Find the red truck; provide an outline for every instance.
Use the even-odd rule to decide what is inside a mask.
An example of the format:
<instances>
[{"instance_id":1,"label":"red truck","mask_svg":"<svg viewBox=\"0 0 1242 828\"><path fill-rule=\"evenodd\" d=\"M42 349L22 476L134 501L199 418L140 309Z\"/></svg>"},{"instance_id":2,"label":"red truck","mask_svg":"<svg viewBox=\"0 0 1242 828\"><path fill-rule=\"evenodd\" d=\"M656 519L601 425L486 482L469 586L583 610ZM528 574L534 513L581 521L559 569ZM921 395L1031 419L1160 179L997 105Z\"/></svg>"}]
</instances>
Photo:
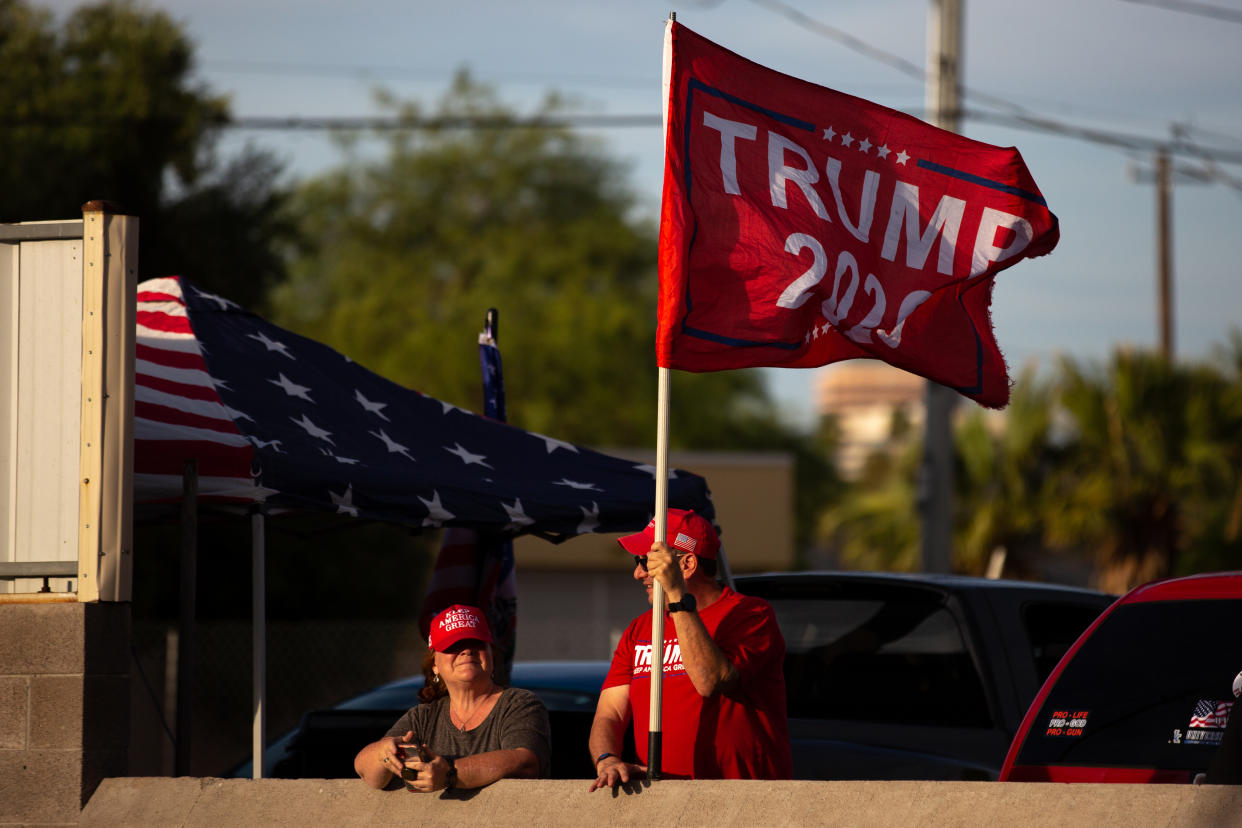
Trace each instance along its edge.
<instances>
[{"instance_id":1,"label":"red truck","mask_svg":"<svg viewBox=\"0 0 1242 828\"><path fill-rule=\"evenodd\" d=\"M1152 783L1242 783L1242 716L1232 714L1242 683L1242 572L1225 572L1164 580L1136 588L1122 597L1087 628L1053 670L1027 712L1007 754L1000 776L1001 781Z\"/></svg>"}]
</instances>

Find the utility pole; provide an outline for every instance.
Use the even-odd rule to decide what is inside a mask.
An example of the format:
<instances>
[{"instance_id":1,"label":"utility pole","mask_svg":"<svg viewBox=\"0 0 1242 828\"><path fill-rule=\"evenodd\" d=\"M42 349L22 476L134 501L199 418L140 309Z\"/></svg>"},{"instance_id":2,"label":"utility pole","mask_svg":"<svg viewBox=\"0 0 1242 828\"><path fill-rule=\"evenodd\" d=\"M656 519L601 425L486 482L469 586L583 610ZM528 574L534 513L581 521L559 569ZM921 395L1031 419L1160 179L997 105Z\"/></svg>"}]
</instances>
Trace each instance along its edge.
<instances>
[{"instance_id":1,"label":"utility pole","mask_svg":"<svg viewBox=\"0 0 1242 828\"><path fill-rule=\"evenodd\" d=\"M918 498L922 527L922 569L927 572L950 573L952 565L953 462L952 413L957 401L956 391L929 380L926 385L924 454L918 482ZM962 11L963 0L931 0L928 29L928 68L926 93L929 117L933 124L954 132L959 130Z\"/></svg>"},{"instance_id":2,"label":"utility pole","mask_svg":"<svg viewBox=\"0 0 1242 828\"><path fill-rule=\"evenodd\" d=\"M1153 169L1130 168L1131 178L1138 183L1154 183L1156 198L1157 311L1158 317L1159 352L1165 360L1172 362L1174 358L1174 315L1172 233L1172 196L1173 184L1208 184L1218 179L1217 171L1211 166L1199 167L1173 164L1170 148L1162 145L1156 152ZM1173 129L1175 140L1178 135L1178 127L1174 125Z\"/></svg>"},{"instance_id":3,"label":"utility pole","mask_svg":"<svg viewBox=\"0 0 1242 828\"><path fill-rule=\"evenodd\" d=\"M1160 346L1160 354L1170 364L1173 359L1172 287L1171 220L1171 210L1170 163L1167 151L1162 149L1158 154L1156 160L1157 198L1158 291Z\"/></svg>"}]
</instances>

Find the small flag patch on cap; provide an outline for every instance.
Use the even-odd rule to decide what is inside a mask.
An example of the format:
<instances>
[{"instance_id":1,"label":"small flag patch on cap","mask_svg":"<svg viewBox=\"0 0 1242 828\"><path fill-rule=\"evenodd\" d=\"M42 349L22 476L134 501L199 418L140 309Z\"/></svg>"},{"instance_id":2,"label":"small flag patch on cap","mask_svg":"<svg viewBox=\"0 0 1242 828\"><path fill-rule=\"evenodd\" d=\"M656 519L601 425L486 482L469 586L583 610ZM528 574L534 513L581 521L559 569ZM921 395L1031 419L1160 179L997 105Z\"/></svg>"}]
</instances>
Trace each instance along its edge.
<instances>
[{"instance_id":1,"label":"small flag patch on cap","mask_svg":"<svg viewBox=\"0 0 1242 828\"><path fill-rule=\"evenodd\" d=\"M676 546L685 549L690 552L694 552L697 545L696 539L684 533L679 532L676 537L674 544Z\"/></svg>"}]
</instances>

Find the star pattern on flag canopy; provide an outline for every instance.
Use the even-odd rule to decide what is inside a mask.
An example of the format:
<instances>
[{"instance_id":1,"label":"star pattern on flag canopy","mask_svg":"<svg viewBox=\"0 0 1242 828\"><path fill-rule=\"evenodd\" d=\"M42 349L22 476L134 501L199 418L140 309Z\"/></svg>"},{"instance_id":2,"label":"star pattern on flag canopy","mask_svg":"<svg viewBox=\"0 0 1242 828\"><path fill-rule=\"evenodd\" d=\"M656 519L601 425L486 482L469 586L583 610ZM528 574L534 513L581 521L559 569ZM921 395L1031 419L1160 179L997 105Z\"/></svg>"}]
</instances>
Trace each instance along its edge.
<instances>
[{"instance_id":1,"label":"star pattern on flag canopy","mask_svg":"<svg viewBox=\"0 0 1242 828\"><path fill-rule=\"evenodd\" d=\"M389 423L389 418L383 413L383 409L387 406L387 403L372 401L368 399L362 394L361 390L355 389L355 399L362 407L366 411L379 417Z\"/></svg>"},{"instance_id":2,"label":"star pattern on flag canopy","mask_svg":"<svg viewBox=\"0 0 1242 828\"><path fill-rule=\"evenodd\" d=\"M331 432L324 430L316 425L303 413L299 419L290 418L294 423L302 427L310 436L327 442L331 444L336 445L331 438Z\"/></svg>"},{"instance_id":3,"label":"star pattern on flag canopy","mask_svg":"<svg viewBox=\"0 0 1242 828\"><path fill-rule=\"evenodd\" d=\"M465 465L477 464L489 468L493 468L489 463L485 462L487 456L480 454L475 454L470 452L459 443L455 443L455 448L443 447L446 451L459 457Z\"/></svg>"},{"instance_id":4,"label":"star pattern on flag canopy","mask_svg":"<svg viewBox=\"0 0 1242 828\"><path fill-rule=\"evenodd\" d=\"M256 437L252 436L247 439L258 449L270 449L279 453L283 453L280 439L275 439L268 441L264 441Z\"/></svg>"},{"instance_id":5,"label":"star pattern on flag canopy","mask_svg":"<svg viewBox=\"0 0 1242 828\"><path fill-rule=\"evenodd\" d=\"M352 504L353 496L353 492L352 485L348 485L346 490L342 495L338 495L334 492L328 491L332 501L337 507L338 513L347 514L354 517L358 517L358 509Z\"/></svg>"},{"instance_id":6,"label":"star pattern on flag canopy","mask_svg":"<svg viewBox=\"0 0 1242 828\"><path fill-rule=\"evenodd\" d=\"M268 337L261 331L253 334L248 334L247 336L263 344L268 351L277 352L290 359L296 361L296 357L288 351L287 347L284 343L273 340Z\"/></svg>"},{"instance_id":7,"label":"star pattern on flag canopy","mask_svg":"<svg viewBox=\"0 0 1242 828\"><path fill-rule=\"evenodd\" d=\"M424 505L427 509L427 514L422 523L423 527L440 527L446 521L451 520L456 516L444 508L441 502L439 492L433 489L433 496L430 501L421 497L418 498Z\"/></svg>"},{"instance_id":8,"label":"star pattern on flag canopy","mask_svg":"<svg viewBox=\"0 0 1242 828\"><path fill-rule=\"evenodd\" d=\"M388 381L324 345L280 328L224 300L199 295L182 280L169 278L149 290L162 296L180 292L202 368L201 389L185 396L186 444L219 435L219 448L232 453L214 458L233 488L257 491L270 507L319 510L350 518L395 522L417 527L469 527L512 535L530 533L557 540L582 532L631 532L642 528L654 495L653 470L638 468L632 461L584 449L568 441L506 425L491 408L481 415ZM707 488L700 477L682 474L680 484L669 483L669 505L683 508L702 508ZM160 424L160 435L184 426ZM152 317L169 318L166 310L151 309ZM495 386L489 400L504 399Z\"/></svg>"},{"instance_id":9,"label":"star pattern on flag canopy","mask_svg":"<svg viewBox=\"0 0 1242 828\"><path fill-rule=\"evenodd\" d=\"M505 531L517 531L534 523L533 519L526 515L519 497L512 506L502 501L502 505L509 518L509 523L504 527Z\"/></svg>"},{"instance_id":10,"label":"star pattern on flag canopy","mask_svg":"<svg viewBox=\"0 0 1242 828\"><path fill-rule=\"evenodd\" d=\"M244 419L253 421L252 417L244 412L238 411L227 406L223 406L225 411L230 418L236 422L237 421L244 418Z\"/></svg>"},{"instance_id":11,"label":"star pattern on flag canopy","mask_svg":"<svg viewBox=\"0 0 1242 828\"><path fill-rule=\"evenodd\" d=\"M548 455L552 453L558 449L562 449L576 453L578 452L578 448L574 444L564 441L542 435L533 435L540 439L545 440Z\"/></svg>"},{"instance_id":12,"label":"star pattern on flag canopy","mask_svg":"<svg viewBox=\"0 0 1242 828\"><path fill-rule=\"evenodd\" d=\"M383 441L389 453L395 454L399 454L413 461L414 459L409 453L408 447L397 442L393 439L382 429L378 432L372 431L369 433Z\"/></svg>"},{"instance_id":13,"label":"star pattern on flag canopy","mask_svg":"<svg viewBox=\"0 0 1242 828\"><path fill-rule=\"evenodd\" d=\"M655 466L647 464L635 464L633 468L650 475L653 480L657 479L657 469ZM668 479L672 480L677 478L677 470L670 468L668 471Z\"/></svg>"},{"instance_id":14,"label":"star pattern on flag canopy","mask_svg":"<svg viewBox=\"0 0 1242 828\"><path fill-rule=\"evenodd\" d=\"M227 310L239 307L234 302L196 287L192 290L197 296L212 303L216 304L218 310Z\"/></svg>"},{"instance_id":15,"label":"star pattern on flag canopy","mask_svg":"<svg viewBox=\"0 0 1242 828\"><path fill-rule=\"evenodd\" d=\"M564 478L555 482L554 480L553 485L565 486L574 489L581 490L602 491L599 487L592 483L575 481Z\"/></svg>"},{"instance_id":16,"label":"star pattern on flag canopy","mask_svg":"<svg viewBox=\"0 0 1242 828\"><path fill-rule=\"evenodd\" d=\"M280 387L290 396L299 398L308 402L315 403L309 394L310 388L295 383L290 380L281 372L276 379L269 380L271 383Z\"/></svg>"},{"instance_id":17,"label":"star pattern on flag canopy","mask_svg":"<svg viewBox=\"0 0 1242 828\"><path fill-rule=\"evenodd\" d=\"M592 500L590 510L586 507L579 507L583 514L583 519L576 529L579 534L594 533L598 531L600 525L599 518L600 517L598 504Z\"/></svg>"}]
</instances>

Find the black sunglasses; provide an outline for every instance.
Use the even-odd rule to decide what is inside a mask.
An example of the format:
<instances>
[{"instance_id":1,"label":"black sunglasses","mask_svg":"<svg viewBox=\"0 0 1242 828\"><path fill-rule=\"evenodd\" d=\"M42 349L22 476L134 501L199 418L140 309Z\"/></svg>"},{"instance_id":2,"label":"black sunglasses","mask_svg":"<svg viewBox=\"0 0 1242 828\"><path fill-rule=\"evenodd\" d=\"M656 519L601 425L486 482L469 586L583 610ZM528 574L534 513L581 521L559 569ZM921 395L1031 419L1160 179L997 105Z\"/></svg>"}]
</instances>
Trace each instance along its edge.
<instances>
[{"instance_id":1,"label":"black sunglasses","mask_svg":"<svg viewBox=\"0 0 1242 828\"><path fill-rule=\"evenodd\" d=\"M637 565L646 570L647 566L648 556L644 554L645 555L634 555ZM689 553L679 552L674 555L674 559L679 559Z\"/></svg>"}]
</instances>

